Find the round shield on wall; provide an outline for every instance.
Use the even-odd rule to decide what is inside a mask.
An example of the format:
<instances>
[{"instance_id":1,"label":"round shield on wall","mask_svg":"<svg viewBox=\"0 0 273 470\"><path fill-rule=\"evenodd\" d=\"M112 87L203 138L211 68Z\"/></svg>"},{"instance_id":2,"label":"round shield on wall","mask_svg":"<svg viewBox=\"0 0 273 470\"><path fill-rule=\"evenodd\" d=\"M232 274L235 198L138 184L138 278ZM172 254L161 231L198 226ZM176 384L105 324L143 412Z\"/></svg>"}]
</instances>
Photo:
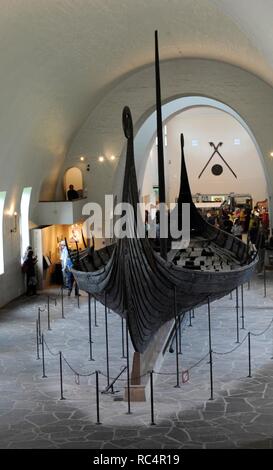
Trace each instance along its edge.
<instances>
[{"instance_id":1,"label":"round shield on wall","mask_svg":"<svg viewBox=\"0 0 273 470\"><path fill-rule=\"evenodd\" d=\"M211 171L213 175L218 176L222 174L223 172L223 168L220 164L216 164L212 166Z\"/></svg>"}]
</instances>

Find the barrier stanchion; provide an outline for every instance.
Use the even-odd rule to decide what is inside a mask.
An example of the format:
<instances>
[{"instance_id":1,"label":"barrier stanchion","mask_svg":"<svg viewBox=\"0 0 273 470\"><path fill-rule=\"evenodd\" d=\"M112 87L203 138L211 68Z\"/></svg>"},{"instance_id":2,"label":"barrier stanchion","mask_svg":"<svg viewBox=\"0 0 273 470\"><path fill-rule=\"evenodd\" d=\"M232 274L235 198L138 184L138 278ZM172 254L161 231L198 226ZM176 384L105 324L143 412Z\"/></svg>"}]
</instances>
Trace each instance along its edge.
<instances>
[{"instance_id":1,"label":"barrier stanchion","mask_svg":"<svg viewBox=\"0 0 273 470\"><path fill-rule=\"evenodd\" d=\"M101 424L100 419L99 399L99 371L96 371L96 404L97 419L96 424L99 425Z\"/></svg>"},{"instance_id":2,"label":"barrier stanchion","mask_svg":"<svg viewBox=\"0 0 273 470\"><path fill-rule=\"evenodd\" d=\"M39 344L41 344L41 309L39 306L38 311L38 328L39 340Z\"/></svg>"},{"instance_id":3,"label":"barrier stanchion","mask_svg":"<svg viewBox=\"0 0 273 470\"><path fill-rule=\"evenodd\" d=\"M264 277L263 275L264 283L264 297L268 296L267 295L267 291L266 278L266 272L265 265L263 271Z\"/></svg>"},{"instance_id":4,"label":"barrier stanchion","mask_svg":"<svg viewBox=\"0 0 273 470\"><path fill-rule=\"evenodd\" d=\"M189 327L192 327L192 314L190 309L189 314Z\"/></svg>"},{"instance_id":5,"label":"barrier stanchion","mask_svg":"<svg viewBox=\"0 0 273 470\"><path fill-rule=\"evenodd\" d=\"M109 365L109 352L108 333L108 327L107 308L107 296L105 292L105 332L106 350L106 359L107 377L107 386L109 386L110 381L109 376L110 378Z\"/></svg>"},{"instance_id":6,"label":"barrier stanchion","mask_svg":"<svg viewBox=\"0 0 273 470\"><path fill-rule=\"evenodd\" d=\"M80 307L80 297L79 293L80 295L79 291L79 287L77 290L78 294L77 292L77 305L79 309Z\"/></svg>"},{"instance_id":7,"label":"barrier stanchion","mask_svg":"<svg viewBox=\"0 0 273 470\"><path fill-rule=\"evenodd\" d=\"M42 378L46 378L47 377L45 373L45 361L44 346L44 336L42 333L42 363L43 373Z\"/></svg>"},{"instance_id":8,"label":"barrier stanchion","mask_svg":"<svg viewBox=\"0 0 273 470\"><path fill-rule=\"evenodd\" d=\"M100 326L97 324L97 310L96 306L97 307L96 303L96 299L94 296L94 313L95 327L96 327Z\"/></svg>"},{"instance_id":9,"label":"barrier stanchion","mask_svg":"<svg viewBox=\"0 0 273 470\"><path fill-rule=\"evenodd\" d=\"M60 400L65 400L65 398L63 394L63 374L62 357L62 353L63 352L59 351L59 364L60 380L60 386L61 396Z\"/></svg>"},{"instance_id":10,"label":"barrier stanchion","mask_svg":"<svg viewBox=\"0 0 273 470\"><path fill-rule=\"evenodd\" d=\"M210 304L210 300L208 296L208 321L209 339L209 352L210 376L210 393L211 391L210 399L208 400L213 400L213 367L212 348L211 327L211 319Z\"/></svg>"},{"instance_id":11,"label":"barrier stanchion","mask_svg":"<svg viewBox=\"0 0 273 470\"><path fill-rule=\"evenodd\" d=\"M237 336L236 343L238 343L240 342L239 333L239 306L238 291L238 287L236 287L236 322Z\"/></svg>"},{"instance_id":12,"label":"barrier stanchion","mask_svg":"<svg viewBox=\"0 0 273 470\"><path fill-rule=\"evenodd\" d=\"M122 316L121 321L121 331L122 347L122 356L121 356L122 358L126 358L125 353L124 337L124 320Z\"/></svg>"},{"instance_id":13,"label":"barrier stanchion","mask_svg":"<svg viewBox=\"0 0 273 470\"><path fill-rule=\"evenodd\" d=\"M131 405L130 386L130 371L129 366L130 368L129 359L129 335L128 320L128 316L126 316L126 347L127 365L127 397L128 409L127 414L131 414Z\"/></svg>"},{"instance_id":14,"label":"barrier stanchion","mask_svg":"<svg viewBox=\"0 0 273 470\"><path fill-rule=\"evenodd\" d=\"M179 376L179 359L178 340L178 329L177 312L177 306L176 291L176 287L174 287L174 308L175 326L175 334L176 352L176 383L175 387L178 388L180 388Z\"/></svg>"},{"instance_id":15,"label":"barrier stanchion","mask_svg":"<svg viewBox=\"0 0 273 470\"><path fill-rule=\"evenodd\" d=\"M37 360L41 359L40 358L39 351L39 323L37 319L36 322L36 344L37 356Z\"/></svg>"},{"instance_id":16,"label":"barrier stanchion","mask_svg":"<svg viewBox=\"0 0 273 470\"><path fill-rule=\"evenodd\" d=\"M194 320L195 316L195 311L196 310L192 309L192 317Z\"/></svg>"},{"instance_id":17,"label":"barrier stanchion","mask_svg":"<svg viewBox=\"0 0 273 470\"><path fill-rule=\"evenodd\" d=\"M151 425L155 425L154 416L154 402L153 385L153 371L151 371L150 374L150 395L151 413Z\"/></svg>"},{"instance_id":18,"label":"barrier stanchion","mask_svg":"<svg viewBox=\"0 0 273 470\"><path fill-rule=\"evenodd\" d=\"M64 319L65 318L64 313L64 301L63 290L63 286L61 286L61 305L62 319Z\"/></svg>"},{"instance_id":19,"label":"barrier stanchion","mask_svg":"<svg viewBox=\"0 0 273 470\"><path fill-rule=\"evenodd\" d=\"M95 360L93 359L92 342L93 344L92 337L92 331L91 306L91 295L92 294L88 293L88 310L89 334L89 360L91 361Z\"/></svg>"},{"instance_id":20,"label":"barrier stanchion","mask_svg":"<svg viewBox=\"0 0 273 470\"><path fill-rule=\"evenodd\" d=\"M232 290L230 293L230 300L232 300L233 299Z\"/></svg>"},{"instance_id":21,"label":"barrier stanchion","mask_svg":"<svg viewBox=\"0 0 273 470\"><path fill-rule=\"evenodd\" d=\"M48 295L47 300L47 316L48 324L48 328L49 332L51 330L50 319L50 298Z\"/></svg>"},{"instance_id":22,"label":"barrier stanchion","mask_svg":"<svg viewBox=\"0 0 273 470\"><path fill-rule=\"evenodd\" d=\"M251 372L251 334L252 333L248 332L248 364L249 372L248 377L252 377Z\"/></svg>"},{"instance_id":23,"label":"barrier stanchion","mask_svg":"<svg viewBox=\"0 0 273 470\"><path fill-rule=\"evenodd\" d=\"M251 284L250 283L250 279L248 282L248 290L250 290Z\"/></svg>"},{"instance_id":24,"label":"barrier stanchion","mask_svg":"<svg viewBox=\"0 0 273 470\"><path fill-rule=\"evenodd\" d=\"M181 356L182 352L182 339L181 324L181 316L179 316L179 350L178 354L180 354Z\"/></svg>"},{"instance_id":25,"label":"barrier stanchion","mask_svg":"<svg viewBox=\"0 0 273 470\"><path fill-rule=\"evenodd\" d=\"M242 314L241 316L242 320L242 324L241 329L245 329L245 324L244 307L244 286L242 283L241 288L241 304Z\"/></svg>"}]
</instances>

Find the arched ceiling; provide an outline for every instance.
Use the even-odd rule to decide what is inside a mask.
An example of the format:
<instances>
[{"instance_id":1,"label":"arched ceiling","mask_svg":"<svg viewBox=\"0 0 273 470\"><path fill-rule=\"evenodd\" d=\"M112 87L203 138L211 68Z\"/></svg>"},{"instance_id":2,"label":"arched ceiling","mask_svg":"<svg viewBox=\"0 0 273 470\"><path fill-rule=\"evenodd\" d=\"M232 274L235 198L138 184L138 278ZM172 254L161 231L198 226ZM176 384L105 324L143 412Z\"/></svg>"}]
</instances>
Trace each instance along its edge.
<instances>
[{"instance_id":1,"label":"arched ceiling","mask_svg":"<svg viewBox=\"0 0 273 470\"><path fill-rule=\"evenodd\" d=\"M264 0L182 0L1 0L0 31L0 127L1 159L10 163L1 170L1 190L9 184L11 168L22 176L22 184L31 185L30 176L36 174L39 182L45 172L51 172L53 180L57 178L58 170L76 131L108 87L114 86L121 76L153 61L153 30L159 29L161 59L188 57L208 58L232 63L253 72L273 86L273 49L272 32L273 2Z\"/></svg>"}]
</instances>

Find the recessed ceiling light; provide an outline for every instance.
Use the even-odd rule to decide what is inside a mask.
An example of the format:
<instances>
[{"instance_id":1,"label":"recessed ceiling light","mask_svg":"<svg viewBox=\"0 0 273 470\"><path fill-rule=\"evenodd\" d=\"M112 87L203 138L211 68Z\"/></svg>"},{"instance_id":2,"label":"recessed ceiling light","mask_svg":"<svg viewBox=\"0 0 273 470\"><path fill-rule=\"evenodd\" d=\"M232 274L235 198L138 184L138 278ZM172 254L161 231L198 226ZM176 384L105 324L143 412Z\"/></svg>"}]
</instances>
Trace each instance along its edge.
<instances>
[{"instance_id":1,"label":"recessed ceiling light","mask_svg":"<svg viewBox=\"0 0 273 470\"><path fill-rule=\"evenodd\" d=\"M271 151L270 156L273 157L273 152L272 153Z\"/></svg>"},{"instance_id":2,"label":"recessed ceiling light","mask_svg":"<svg viewBox=\"0 0 273 470\"><path fill-rule=\"evenodd\" d=\"M80 161L84 161L85 159L84 155L83 157L82 155L80 158Z\"/></svg>"},{"instance_id":3,"label":"recessed ceiling light","mask_svg":"<svg viewBox=\"0 0 273 470\"><path fill-rule=\"evenodd\" d=\"M98 157L99 162L103 162L104 160L104 156L99 156L99 159Z\"/></svg>"},{"instance_id":4,"label":"recessed ceiling light","mask_svg":"<svg viewBox=\"0 0 273 470\"><path fill-rule=\"evenodd\" d=\"M116 159L115 155L111 155L110 159L112 160L112 161Z\"/></svg>"}]
</instances>

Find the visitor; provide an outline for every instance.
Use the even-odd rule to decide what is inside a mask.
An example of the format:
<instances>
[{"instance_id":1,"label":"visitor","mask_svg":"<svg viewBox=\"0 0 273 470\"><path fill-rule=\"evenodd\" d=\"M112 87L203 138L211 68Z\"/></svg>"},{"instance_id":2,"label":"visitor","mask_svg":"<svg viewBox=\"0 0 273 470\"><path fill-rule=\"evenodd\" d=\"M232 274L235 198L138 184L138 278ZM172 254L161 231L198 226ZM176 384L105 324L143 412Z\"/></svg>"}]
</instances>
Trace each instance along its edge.
<instances>
[{"instance_id":1,"label":"visitor","mask_svg":"<svg viewBox=\"0 0 273 470\"><path fill-rule=\"evenodd\" d=\"M68 290L68 296L70 296L73 289L73 285L75 284L75 296L80 296L79 291L77 283L71 271L73 264L68 251L65 241L61 241L60 244L61 253L60 256L62 267L63 280L63 284Z\"/></svg>"},{"instance_id":2,"label":"visitor","mask_svg":"<svg viewBox=\"0 0 273 470\"><path fill-rule=\"evenodd\" d=\"M269 217L267 209L264 207L263 206L261 213L260 218L262 226L263 229L265 234L267 233L269 225Z\"/></svg>"},{"instance_id":3,"label":"visitor","mask_svg":"<svg viewBox=\"0 0 273 470\"><path fill-rule=\"evenodd\" d=\"M240 222L240 219L238 218L237 217L234 221L233 228L232 226L231 232L235 237L240 239L241 240L242 240L242 236L243 228Z\"/></svg>"},{"instance_id":4,"label":"visitor","mask_svg":"<svg viewBox=\"0 0 273 470\"><path fill-rule=\"evenodd\" d=\"M73 264L70 257L68 256L66 264L66 283L68 290L68 296L70 296L73 289L73 284L75 287L75 296L79 296L79 290L78 285L71 270L73 266Z\"/></svg>"},{"instance_id":5,"label":"visitor","mask_svg":"<svg viewBox=\"0 0 273 470\"><path fill-rule=\"evenodd\" d=\"M245 214L245 222L244 231L247 233L249 229L249 226L251 214L251 206L249 198L248 200L247 198L246 203L244 208Z\"/></svg>"},{"instance_id":6,"label":"visitor","mask_svg":"<svg viewBox=\"0 0 273 470\"><path fill-rule=\"evenodd\" d=\"M23 257L23 263L27 260L28 256L28 254L31 250L33 253L33 249L32 246L29 245L26 249L24 254ZM37 261L37 256L33 255L33 259Z\"/></svg>"},{"instance_id":7,"label":"visitor","mask_svg":"<svg viewBox=\"0 0 273 470\"><path fill-rule=\"evenodd\" d=\"M216 222L216 218L214 214L209 212L207 214L207 222L212 225L214 226Z\"/></svg>"},{"instance_id":8,"label":"visitor","mask_svg":"<svg viewBox=\"0 0 273 470\"><path fill-rule=\"evenodd\" d=\"M222 222L222 229L227 232L230 233L231 233L233 225L233 224L230 218L228 216L224 218Z\"/></svg>"},{"instance_id":9,"label":"visitor","mask_svg":"<svg viewBox=\"0 0 273 470\"><path fill-rule=\"evenodd\" d=\"M73 184L69 185L69 190L67 192L67 197L69 201L71 201L75 199L78 199L79 197L79 195L77 191L75 190L73 185L71 185Z\"/></svg>"},{"instance_id":10,"label":"visitor","mask_svg":"<svg viewBox=\"0 0 273 470\"><path fill-rule=\"evenodd\" d=\"M26 274L26 280L27 288L26 295L35 295L37 294L36 290L37 286L37 279L35 269L35 265L37 261L37 257L33 257L33 251L29 249L26 260L24 262L22 267L22 271Z\"/></svg>"},{"instance_id":11,"label":"visitor","mask_svg":"<svg viewBox=\"0 0 273 470\"><path fill-rule=\"evenodd\" d=\"M149 211L147 210L145 210L145 237L148 238L150 228L149 221Z\"/></svg>"},{"instance_id":12,"label":"visitor","mask_svg":"<svg viewBox=\"0 0 273 470\"><path fill-rule=\"evenodd\" d=\"M259 231L259 226L257 222L257 221L254 220L249 231L249 238L250 240L253 245L256 245Z\"/></svg>"}]
</instances>

